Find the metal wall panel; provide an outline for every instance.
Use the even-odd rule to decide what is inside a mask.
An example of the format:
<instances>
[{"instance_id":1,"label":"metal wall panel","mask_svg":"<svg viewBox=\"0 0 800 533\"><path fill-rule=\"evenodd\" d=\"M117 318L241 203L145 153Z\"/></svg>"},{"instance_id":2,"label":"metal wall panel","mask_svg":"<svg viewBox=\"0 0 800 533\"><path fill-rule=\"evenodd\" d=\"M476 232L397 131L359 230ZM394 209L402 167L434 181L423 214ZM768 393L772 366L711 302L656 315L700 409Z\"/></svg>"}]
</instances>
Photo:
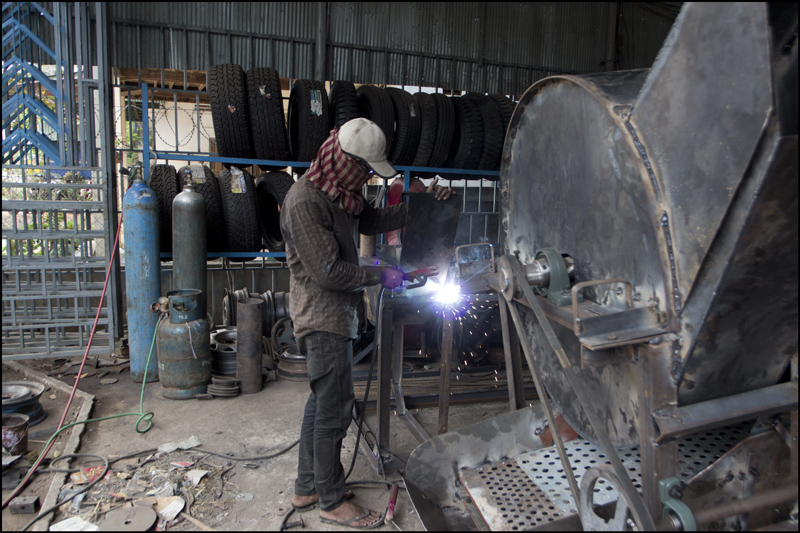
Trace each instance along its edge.
<instances>
[{"instance_id":1,"label":"metal wall panel","mask_svg":"<svg viewBox=\"0 0 800 533\"><path fill-rule=\"evenodd\" d=\"M326 77L364 83L441 87L456 90L519 94L538 79L557 73L586 73L604 70L609 10L620 8L621 67L628 68L649 67L671 26L680 4L592 2L326 2L270 2L264 3L220 2L176 3L142 2L109 4L113 24L114 66L126 68L159 68L205 70L213 64L235 62L245 69L271 65L285 78L312 78L315 71L318 9L327 9Z\"/></svg>"}]
</instances>

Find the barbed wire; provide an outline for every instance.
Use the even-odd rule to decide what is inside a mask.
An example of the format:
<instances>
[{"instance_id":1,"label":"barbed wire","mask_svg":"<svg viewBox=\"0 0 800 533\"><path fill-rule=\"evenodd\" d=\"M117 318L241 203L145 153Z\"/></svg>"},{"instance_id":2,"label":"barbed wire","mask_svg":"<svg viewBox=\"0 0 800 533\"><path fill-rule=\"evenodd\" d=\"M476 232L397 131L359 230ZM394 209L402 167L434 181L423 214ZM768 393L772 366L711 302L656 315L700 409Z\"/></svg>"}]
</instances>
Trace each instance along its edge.
<instances>
[{"instance_id":1,"label":"barbed wire","mask_svg":"<svg viewBox=\"0 0 800 533\"><path fill-rule=\"evenodd\" d=\"M175 136L175 129L170 119L170 113L174 115L176 106L166 106L156 110L148 116L150 128L163 143L172 149L178 150L180 147L188 145L193 139L196 130L201 137L209 140L215 137L213 130L209 132L204 121L204 117L208 110L199 109L199 115L196 122L193 114L189 110L179 107L177 109L185 114L189 118L191 125L191 129L182 139L178 140L178 144L176 147L174 139L170 141L163 137L157 126L165 124L171 133ZM120 121L124 112L129 109L138 110L141 117L142 111L142 107L129 104L115 109L114 116L114 121L115 127ZM124 136L128 134L127 128L123 133L123 137L118 139L120 142L116 148L125 148L134 149L130 144L130 139L127 143Z\"/></svg>"}]
</instances>

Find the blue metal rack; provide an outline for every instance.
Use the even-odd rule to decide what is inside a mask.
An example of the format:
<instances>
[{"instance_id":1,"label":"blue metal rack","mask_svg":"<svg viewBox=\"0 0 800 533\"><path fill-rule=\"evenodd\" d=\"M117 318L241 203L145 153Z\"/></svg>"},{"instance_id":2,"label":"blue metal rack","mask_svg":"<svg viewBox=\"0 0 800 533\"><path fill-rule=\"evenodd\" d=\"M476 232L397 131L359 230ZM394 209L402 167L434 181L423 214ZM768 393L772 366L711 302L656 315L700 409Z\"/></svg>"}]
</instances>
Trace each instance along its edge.
<instances>
[{"instance_id":1,"label":"blue metal rack","mask_svg":"<svg viewBox=\"0 0 800 533\"><path fill-rule=\"evenodd\" d=\"M280 167L305 168L311 167L309 162L218 157L204 154L159 151L151 150L149 140L150 133L148 120L143 120L143 164L145 178L149 179L150 160L168 160L172 159L210 163L214 162L241 165L264 165ZM394 165L396 169L404 174L404 191L410 188L411 172L423 172L443 175L454 174L490 178L499 176L499 171L472 170L435 167L401 166ZM206 257L210 259L222 257L254 257L285 258L285 252L209 252ZM142 84L142 117L148 117L148 84ZM172 253L160 253L161 258L172 258ZM382 178L387 186L389 178Z\"/></svg>"}]
</instances>

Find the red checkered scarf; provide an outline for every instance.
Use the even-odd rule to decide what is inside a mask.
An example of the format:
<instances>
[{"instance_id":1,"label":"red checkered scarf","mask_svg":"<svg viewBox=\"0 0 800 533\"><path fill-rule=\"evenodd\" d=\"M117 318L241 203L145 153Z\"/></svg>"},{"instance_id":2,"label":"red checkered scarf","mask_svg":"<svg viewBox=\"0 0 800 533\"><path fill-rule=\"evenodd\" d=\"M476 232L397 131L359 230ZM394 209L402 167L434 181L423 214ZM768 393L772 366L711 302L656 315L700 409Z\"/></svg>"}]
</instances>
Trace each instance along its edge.
<instances>
[{"instance_id":1,"label":"red checkered scarf","mask_svg":"<svg viewBox=\"0 0 800 533\"><path fill-rule=\"evenodd\" d=\"M306 175L307 180L329 195L333 201L338 198L340 208L349 214L358 215L363 209L365 200L362 194L362 188L368 176L358 163L344 153L338 140L338 130L334 129L320 148L316 158L311 165Z\"/></svg>"}]
</instances>

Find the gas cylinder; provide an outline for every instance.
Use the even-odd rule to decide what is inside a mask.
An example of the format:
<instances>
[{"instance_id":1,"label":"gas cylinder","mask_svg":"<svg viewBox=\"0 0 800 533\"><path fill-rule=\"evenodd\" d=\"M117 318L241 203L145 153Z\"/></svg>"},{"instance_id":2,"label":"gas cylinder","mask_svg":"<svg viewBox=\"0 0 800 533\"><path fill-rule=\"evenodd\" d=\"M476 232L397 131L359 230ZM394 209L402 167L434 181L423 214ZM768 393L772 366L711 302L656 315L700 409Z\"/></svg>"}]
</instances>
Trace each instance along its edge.
<instances>
[{"instance_id":1,"label":"gas cylinder","mask_svg":"<svg viewBox=\"0 0 800 533\"><path fill-rule=\"evenodd\" d=\"M158 380L157 355L154 350L148 366L147 361L158 318L149 309L150 304L160 297L160 270L159 249L158 204L157 196L147 185L143 179L135 179L123 197L126 292L127 318L131 375L134 381L140 383L146 378L148 382Z\"/></svg>"},{"instance_id":2,"label":"gas cylinder","mask_svg":"<svg viewBox=\"0 0 800 533\"><path fill-rule=\"evenodd\" d=\"M202 317L206 314L205 296L207 289L206 269L207 251L206 202L202 195L197 192L191 176L186 182L182 192L176 196L172 204L173 260L173 289L196 289L202 291L199 304L202 310Z\"/></svg>"},{"instance_id":3,"label":"gas cylinder","mask_svg":"<svg viewBox=\"0 0 800 533\"><path fill-rule=\"evenodd\" d=\"M169 399L192 399L195 395L206 393L206 387L211 378L210 326L201 307L202 291L194 289L179 289L167 292L169 319L162 319L157 335L158 355L158 370L162 396Z\"/></svg>"}]
</instances>

